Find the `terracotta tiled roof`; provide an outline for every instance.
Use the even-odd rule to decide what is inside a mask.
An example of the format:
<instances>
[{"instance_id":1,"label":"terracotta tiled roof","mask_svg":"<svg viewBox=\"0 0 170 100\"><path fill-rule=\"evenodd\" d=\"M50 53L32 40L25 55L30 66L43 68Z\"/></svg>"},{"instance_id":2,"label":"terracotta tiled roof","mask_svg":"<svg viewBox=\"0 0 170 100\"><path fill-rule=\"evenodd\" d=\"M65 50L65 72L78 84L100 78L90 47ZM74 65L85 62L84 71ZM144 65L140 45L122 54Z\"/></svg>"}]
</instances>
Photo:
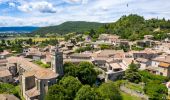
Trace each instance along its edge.
<instances>
[{"instance_id":1,"label":"terracotta tiled roof","mask_svg":"<svg viewBox=\"0 0 170 100\"><path fill-rule=\"evenodd\" d=\"M147 62L148 60L149 59L141 58L137 58L136 61L141 62Z\"/></svg>"},{"instance_id":2,"label":"terracotta tiled roof","mask_svg":"<svg viewBox=\"0 0 170 100\"><path fill-rule=\"evenodd\" d=\"M43 68L31 62L24 58L18 57L12 57L8 58L8 60L11 64L11 62L16 63L18 63L20 66L21 67L27 71L27 72L31 72L28 74L33 73L37 78L42 79L49 79L59 77L57 76L59 75L54 72L48 69Z\"/></svg>"},{"instance_id":3,"label":"terracotta tiled roof","mask_svg":"<svg viewBox=\"0 0 170 100\"><path fill-rule=\"evenodd\" d=\"M41 70L37 70L35 73L35 77L39 79L48 79L57 78L58 76L59 75L54 72L50 70L44 69Z\"/></svg>"},{"instance_id":4,"label":"terracotta tiled roof","mask_svg":"<svg viewBox=\"0 0 170 100\"><path fill-rule=\"evenodd\" d=\"M13 75L8 71L10 70L5 69L7 70L1 70L0 73L0 77L3 77Z\"/></svg>"},{"instance_id":5,"label":"terracotta tiled roof","mask_svg":"<svg viewBox=\"0 0 170 100\"><path fill-rule=\"evenodd\" d=\"M0 100L19 100L17 97L11 94L0 94Z\"/></svg>"},{"instance_id":6,"label":"terracotta tiled roof","mask_svg":"<svg viewBox=\"0 0 170 100\"><path fill-rule=\"evenodd\" d=\"M33 97L41 95L40 94L40 93L36 88L35 86L34 88L30 89L31 90L26 91L26 95L29 97Z\"/></svg>"},{"instance_id":7,"label":"terracotta tiled roof","mask_svg":"<svg viewBox=\"0 0 170 100\"><path fill-rule=\"evenodd\" d=\"M97 53L97 57L108 57L112 56L116 54L124 53L124 51L122 50L101 50L103 51L98 51Z\"/></svg>"},{"instance_id":8,"label":"terracotta tiled roof","mask_svg":"<svg viewBox=\"0 0 170 100\"><path fill-rule=\"evenodd\" d=\"M117 63L111 63L110 66L114 69L121 69L121 66Z\"/></svg>"},{"instance_id":9,"label":"terracotta tiled roof","mask_svg":"<svg viewBox=\"0 0 170 100\"><path fill-rule=\"evenodd\" d=\"M23 73L23 76L26 77L34 76L35 75L35 71L31 71Z\"/></svg>"},{"instance_id":10,"label":"terracotta tiled roof","mask_svg":"<svg viewBox=\"0 0 170 100\"><path fill-rule=\"evenodd\" d=\"M153 59L153 61L163 62L168 63L170 64L170 56L165 56L167 57L158 57Z\"/></svg>"},{"instance_id":11,"label":"terracotta tiled roof","mask_svg":"<svg viewBox=\"0 0 170 100\"><path fill-rule=\"evenodd\" d=\"M6 63L9 62L5 59L0 59L0 64L2 63Z\"/></svg>"},{"instance_id":12,"label":"terracotta tiled roof","mask_svg":"<svg viewBox=\"0 0 170 100\"><path fill-rule=\"evenodd\" d=\"M71 62L75 63L84 62L84 61L87 62L92 62L92 60L88 59L64 59L64 62Z\"/></svg>"},{"instance_id":13,"label":"terracotta tiled roof","mask_svg":"<svg viewBox=\"0 0 170 100\"><path fill-rule=\"evenodd\" d=\"M162 62L158 65L161 67L166 67L164 68L170 67L170 64Z\"/></svg>"},{"instance_id":14,"label":"terracotta tiled roof","mask_svg":"<svg viewBox=\"0 0 170 100\"><path fill-rule=\"evenodd\" d=\"M72 57L87 57L88 58L92 56L88 54L75 53L69 56Z\"/></svg>"}]
</instances>

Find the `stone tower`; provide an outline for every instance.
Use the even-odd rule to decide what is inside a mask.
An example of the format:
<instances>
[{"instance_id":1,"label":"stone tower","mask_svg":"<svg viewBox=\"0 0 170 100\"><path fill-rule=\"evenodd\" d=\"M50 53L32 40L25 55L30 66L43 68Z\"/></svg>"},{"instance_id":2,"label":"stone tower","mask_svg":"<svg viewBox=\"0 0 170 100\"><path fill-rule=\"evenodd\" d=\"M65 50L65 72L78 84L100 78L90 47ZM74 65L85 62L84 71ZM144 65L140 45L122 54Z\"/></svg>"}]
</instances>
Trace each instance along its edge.
<instances>
[{"instance_id":1,"label":"stone tower","mask_svg":"<svg viewBox=\"0 0 170 100\"><path fill-rule=\"evenodd\" d=\"M52 56L51 67L52 71L53 71L59 74L59 76L63 76L64 75L63 66L63 52L60 52L58 47L57 45L55 49L53 53L52 51Z\"/></svg>"}]
</instances>

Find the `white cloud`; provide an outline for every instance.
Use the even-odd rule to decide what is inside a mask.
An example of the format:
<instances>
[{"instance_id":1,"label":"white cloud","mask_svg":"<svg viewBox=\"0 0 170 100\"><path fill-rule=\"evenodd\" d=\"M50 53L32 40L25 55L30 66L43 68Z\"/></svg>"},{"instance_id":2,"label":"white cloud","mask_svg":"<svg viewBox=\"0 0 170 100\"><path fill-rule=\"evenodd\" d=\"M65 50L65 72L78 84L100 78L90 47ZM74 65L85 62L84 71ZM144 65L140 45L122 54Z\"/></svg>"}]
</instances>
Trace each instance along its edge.
<instances>
[{"instance_id":1,"label":"white cloud","mask_svg":"<svg viewBox=\"0 0 170 100\"><path fill-rule=\"evenodd\" d=\"M88 2L88 0L62 0L64 1L71 4L77 4L78 3L83 4L87 4Z\"/></svg>"},{"instance_id":2,"label":"white cloud","mask_svg":"<svg viewBox=\"0 0 170 100\"><path fill-rule=\"evenodd\" d=\"M65 2L70 3L78 3L82 1L80 0L64 0Z\"/></svg>"},{"instance_id":3,"label":"white cloud","mask_svg":"<svg viewBox=\"0 0 170 100\"><path fill-rule=\"evenodd\" d=\"M53 5L53 4L50 3L45 1L41 1L43 2L31 2L27 4L28 3L22 4L19 6L18 7L19 10L26 12L33 12L37 11L43 13L56 13L56 9Z\"/></svg>"},{"instance_id":4,"label":"white cloud","mask_svg":"<svg viewBox=\"0 0 170 100\"><path fill-rule=\"evenodd\" d=\"M164 1L158 0L108 0L14 0L15 6L15 7L19 9L21 11L15 11L18 13L12 12L13 13L3 14L7 16L1 16L0 14L0 26L24 25L29 26L27 25L40 26L56 25L66 21L90 21L107 22L111 22L115 21L121 17L123 15L127 15L133 13L135 13L143 16L148 19L154 17L155 19L158 15L159 18L165 17L166 19L170 18L170 13L169 8L170 10L170 5L169 0L162 0ZM12 0L0 0L0 2L8 1L8 2ZM10 5L14 7L14 4L8 4ZM2 11L0 8L0 13L2 13ZM126 7L128 3L129 7Z\"/></svg>"},{"instance_id":5,"label":"white cloud","mask_svg":"<svg viewBox=\"0 0 170 100\"><path fill-rule=\"evenodd\" d=\"M11 2L9 4L10 7L16 7L15 3Z\"/></svg>"}]
</instances>

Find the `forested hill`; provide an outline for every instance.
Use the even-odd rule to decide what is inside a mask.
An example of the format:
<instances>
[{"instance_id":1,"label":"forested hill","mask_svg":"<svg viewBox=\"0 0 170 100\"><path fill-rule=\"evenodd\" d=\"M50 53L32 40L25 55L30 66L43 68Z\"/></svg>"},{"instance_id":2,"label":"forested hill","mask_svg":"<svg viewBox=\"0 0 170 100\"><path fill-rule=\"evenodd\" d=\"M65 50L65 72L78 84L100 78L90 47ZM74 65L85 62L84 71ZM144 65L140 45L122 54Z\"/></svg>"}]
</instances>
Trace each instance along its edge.
<instances>
[{"instance_id":1,"label":"forested hill","mask_svg":"<svg viewBox=\"0 0 170 100\"><path fill-rule=\"evenodd\" d=\"M154 38L158 40L160 39L164 39L166 36L167 38L166 33L170 33L170 20L160 19L151 19L147 20L142 17L135 14L132 14L128 16L122 16L117 22L108 24L103 26L99 29L97 33L105 33L116 34L120 36L121 36L121 38L132 40L142 39L144 35L148 35L149 34L154 35Z\"/></svg>"},{"instance_id":2,"label":"forested hill","mask_svg":"<svg viewBox=\"0 0 170 100\"><path fill-rule=\"evenodd\" d=\"M53 33L64 34L72 32L80 32L89 31L90 29L94 29L96 30L100 27L104 25L103 23L90 22L78 21L70 21L66 22L56 26L43 27L33 32L33 33L38 34Z\"/></svg>"}]
</instances>

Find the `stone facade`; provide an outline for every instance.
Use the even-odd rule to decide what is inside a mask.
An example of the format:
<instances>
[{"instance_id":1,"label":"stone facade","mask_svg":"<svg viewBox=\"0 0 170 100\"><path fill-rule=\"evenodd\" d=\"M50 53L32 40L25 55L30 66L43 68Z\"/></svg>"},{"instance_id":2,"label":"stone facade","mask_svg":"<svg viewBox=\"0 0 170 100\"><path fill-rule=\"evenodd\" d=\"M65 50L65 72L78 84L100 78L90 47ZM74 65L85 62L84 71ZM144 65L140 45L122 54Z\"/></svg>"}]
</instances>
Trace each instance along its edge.
<instances>
[{"instance_id":1,"label":"stone facade","mask_svg":"<svg viewBox=\"0 0 170 100\"><path fill-rule=\"evenodd\" d=\"M53 53L52 51L52 58L51 67L52 71L55 71L53 72L60 74L58 75L63 76L64 75L63 66L63 52L60 52L57 46L56 51L55 49Z\"/></svg>"}]
</instances>

